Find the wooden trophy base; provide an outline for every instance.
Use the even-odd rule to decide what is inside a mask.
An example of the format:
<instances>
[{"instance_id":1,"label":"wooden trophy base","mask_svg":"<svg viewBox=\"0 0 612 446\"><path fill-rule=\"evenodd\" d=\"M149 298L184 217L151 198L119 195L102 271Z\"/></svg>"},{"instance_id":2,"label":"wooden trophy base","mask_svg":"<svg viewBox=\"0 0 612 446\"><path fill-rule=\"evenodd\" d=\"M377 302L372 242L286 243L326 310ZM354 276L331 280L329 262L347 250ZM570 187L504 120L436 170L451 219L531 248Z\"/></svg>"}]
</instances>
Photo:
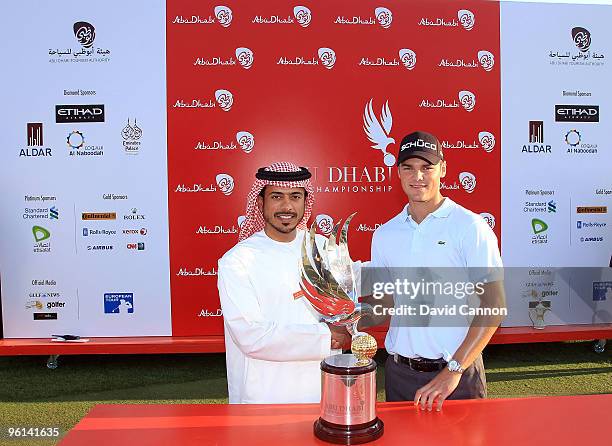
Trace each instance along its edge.
<instances>
[{"instance_id":1,"label":"wooden trophy base","mask_svg":"<svg viewBox=\"0 0 612 446\"><path fill-rule=\"evenodd\" d=\"M316 437L324 441L331 443L347 445L353 445L366 443L377 439L382 436L384 429L384 423L378 417L370 422L359 425L351 426L341 425L330 423L320 418L314 422L314 433Z\"/></svg>"}]
</instances>

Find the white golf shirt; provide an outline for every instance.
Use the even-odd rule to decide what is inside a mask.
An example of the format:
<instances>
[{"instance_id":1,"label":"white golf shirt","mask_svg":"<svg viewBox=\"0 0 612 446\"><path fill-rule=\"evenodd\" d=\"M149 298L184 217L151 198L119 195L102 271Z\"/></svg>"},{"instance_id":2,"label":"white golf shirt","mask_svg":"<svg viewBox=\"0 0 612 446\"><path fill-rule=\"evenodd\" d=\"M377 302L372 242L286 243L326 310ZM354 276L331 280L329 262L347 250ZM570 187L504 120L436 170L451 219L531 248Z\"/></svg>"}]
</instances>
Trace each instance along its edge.
<instances>
[{"instance_id":1,"label":"white golf shirt","mask_svg":"<svg viewBox=\"0 0 612 446\"><path fill-rule=\"evenodd\" d=\"M396 216L377 229L373 235L370 267L394 268L399 267L451 267L456 268L489 267L501 267L502 263L496 236L483 217L468 210L446 197L440 207L429 215L418 225L408 213L408 205ZM469 327L467 325L451 327L403 326L399 321L400 316L392 316L389 330L385 342L386 350L391 354L396 353L406 357L420 357L432 359L442 358L449 359L456 351L465 338Z\"/></svg>"}]
</instances>

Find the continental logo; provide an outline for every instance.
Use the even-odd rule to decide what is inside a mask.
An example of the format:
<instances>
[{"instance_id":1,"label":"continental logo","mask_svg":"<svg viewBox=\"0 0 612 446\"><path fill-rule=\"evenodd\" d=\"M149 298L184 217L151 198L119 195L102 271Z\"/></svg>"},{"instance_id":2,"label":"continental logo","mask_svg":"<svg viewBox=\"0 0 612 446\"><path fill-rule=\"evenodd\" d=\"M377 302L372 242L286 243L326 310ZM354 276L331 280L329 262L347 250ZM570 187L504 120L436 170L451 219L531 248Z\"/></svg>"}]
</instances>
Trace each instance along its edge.
<instances>
[{"instance_id":1,"label":"continental logo","mask_svg":"<svg viewBox=\"0 0 612 446\"><path fill-rule=\"evenodd\" d=\"M609 211L607 211L607 206L598 206L594 207L577 207L575 211L579 214L605 214Z\"/></svg>"},{"instance_id":2,"label":"continental logo","mask_svg":"<svg viewBox=\"0 0 612 446\"><path fill-rule=\"evenodd\" d=\"M82 220L116 220L116 213L114 212L98 213L92 212L88 212L90 213L82 213Z\"/></svg>"}]
</instances>

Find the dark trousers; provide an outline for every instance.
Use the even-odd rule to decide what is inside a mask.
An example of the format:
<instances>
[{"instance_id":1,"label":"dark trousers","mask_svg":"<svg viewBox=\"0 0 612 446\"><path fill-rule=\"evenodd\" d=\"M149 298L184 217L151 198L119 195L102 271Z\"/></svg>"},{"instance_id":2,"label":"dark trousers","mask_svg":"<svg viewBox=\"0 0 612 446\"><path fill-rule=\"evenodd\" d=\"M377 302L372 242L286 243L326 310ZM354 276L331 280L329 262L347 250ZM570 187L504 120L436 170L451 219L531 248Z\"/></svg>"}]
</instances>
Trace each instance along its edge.
<instances>
[{"instance_id":1,"label":"dark trousers","mask_svg":"<svg viewBox=\"0 0 612 446\"><path fill-rule=\"evenodd\" d=\"M439 373L439 371L429 372L422 372L411 369L408 365L395 362L393 355L389 355L385 364L385 381L386 401L410 401L414 399L417 390L427 384ZM479 356L470 367L464 371L457 387L447 399L471 399L486 398L486 380L484 367L482 356Z\"/></svg>"}]
</instances>

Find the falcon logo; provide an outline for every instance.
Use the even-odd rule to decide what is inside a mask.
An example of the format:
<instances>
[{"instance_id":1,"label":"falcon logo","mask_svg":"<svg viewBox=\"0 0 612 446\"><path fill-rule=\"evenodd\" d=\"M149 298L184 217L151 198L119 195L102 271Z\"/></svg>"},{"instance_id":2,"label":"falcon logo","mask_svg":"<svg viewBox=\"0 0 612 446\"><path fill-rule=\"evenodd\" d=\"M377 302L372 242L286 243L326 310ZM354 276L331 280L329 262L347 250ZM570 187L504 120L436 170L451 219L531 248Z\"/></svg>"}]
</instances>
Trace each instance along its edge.
<instances>
[{"instance_id":1,"label":"falcon logo","mask_svg":"<svg viewBox=\"0 0 612 446\"><path fill-rule=\"evenodd\" d=\"M214 12L217 19L221 26L226 27L226 28L230 26L233 18L231 9L225 6L217 6L214 8Z\"/></svg>"},{"instance_id":2,"label":"falcon logo","mask_svg":"<svg viewBox=\"0 0 612 446\"><path fill-rule=\"evenodd\" d=\"M493 229L495 228L495 218L492 214L484 212L482 213L480 213L480 214L490 227Z\"/></svg>"},{"instance_id":3,"label":"falcon logo","mask_svg":"<svg viewBox=\"0 0 612 446\"><path fill-rule=\"evenodd\" d=\"M577 48L582 52L586 52L589 50L591 42L591 36L590 32L586 29L581 27L574 27L571 32L573 40Z\"/></svg>"},{"instance_id":4,"label":"falcon logo","mask_svg":"<svg viewBox=\"0 0 612 446\"><path fill-rule=\"evenodd\" d=\"M254 56L252 51L249 48L241 47L236 49L235 53L237 59L239 63L243 68L247 69L251 68L254 60Z\"/></svg>"},{"instance_id":5,"label":"falcon logo","mask_svg":"<svg viewBox=\"0 0 612 446\"><path fill-rule=\"evenodd\" d=\"M254 138L252 134L245 131L241 131L236 134L236 139L242 150L247 154L251 152L254 146Z\"/></svg>"},{"instance_id":6,"label":"falcon logo","mask_svg":"<svg viewBox=\"0 0 612 446\"><path fill-rule=\"evenodd\" d=\"M299 24L303 27L308 27L311 21L312 17L310 9L304 6L295 6L293 12L294 12L294 16Z\"/></svg>"},{"instance_id":7,"label":"falcon logo","mask_svg":"<svg viewBox=\"0 0 612 446\"><path fill-rule=\"evenodd\" d=\"M382 152L384 155L383 161L386 166L394 166L396 160L394 155L387 152L387 146L395 142L395 140L389 136L392 126L392 116L387 100L381 111L380 120L375 116L372 106L372 98L366 105L363 117L364 124L363 128L369 140L374 143L371 147Z\"/></svg>"},{"instance_id":8,"label":"falcon logo","mask_svg":"<svg viewBox=\"0 0 612 446\"><path fill-rule=\"evenodd\" d=\"M469 31L473 29L475 22L475 17L473 13L471 11L467 10L459 10L457 15L460 23L467 31Z\"/></svg>"},{"instance_id":9,"label":"falcon logo","mask_svg":"<svg viewBox=\"0 0 612 446\"><path fill-rule=\"evenodd\" d=\"M316 218L316 223L317 227L322 234L326 236L330 235L333 229L334 223L333 219L327 214L319 214Z\"/></svg>"},{"instance_id":10,"label":"falcon logo","mask_svg":"<svg viewBox=\"0 0 612 446\"><path fill-rule=\"evenodd\" d=\"M478 137L480 143L483 149L488 153L492 152L495 146L496 141L494 136L492 133L485 131L481 131L483 132L479 132Z\"/></svg>"},{"instance_id":11,"label":"falcon logo","mask_svg":"<svg viewBox=\"0 0 612 446\"><path fill-rule=\"evenodd\" d=\"M391 26L393 18L392 13L389 9L382 7L377 7L375 10L375 15L378 22L383 28L387 29Z\"/></svg>"},{"instance_id":12,"label":"falcon logo","mask_svg":"<svg viewBox=\"0 0 612 446\"><path fill-rule=\"evenodd\" d=\"M230 110L233 104L233 97L232 93L227 90L220 89L215 91L215 97L218 104L222 109L226 112Z\"/></svg>"},{"instance_id":13,"label":"falcon logo","mask_svg":"<svg viewBox=\"0 0 612 446\"><path fill-rule=\"evenodd\" d=\"M318 48L318 56L323 66L328 69L332 69L334 66L336 61L336 57L335 53L332 49L328 48Z\"/></svg>"},{"instance_id":14,"label":"falcon logo","mask_svg":"<svg viewBox=\"0 0 612 446\"><path fill-rule=\"evenodd\" d=\"M92 47L95 39L95 30L94 26L87 22L75 22L73 28L74 34L77 40L84 48L88 48Z\"/></svg>"},{"instance_id":15,"label":"falcon logo","mask_svg":"<svg viewBox=\"0 0 612 446\"><path fill-rule=\"evenodd\" d=\"M472 92L468 91L460 91L458 95L461 104L465 109L465 110L469 112L473 111L474 108L476 104L476 98L474 94Z\"/></svg>"},{"instance_id":16,"label":"falcon logo","mask_svg":"<svg viewBox=\"0 0 612 446\"><path fill-rule=\"evenodd\" d=\"M459 175L459 180L461 185L467 193L471 193L475 190L476 184L476 178L472 173L468 172L461 172Z\"/></svg>"},{"instance_id":17,"label":"falcon logo","mask_svg":"<svg viewBox=\"0 0 612 446\"><path fill-rule=\"evenodd\" d=\"M216 176L216 181L217 185L223 194L230 196L234 188L234 181L233 177L228 174L221 173Z\"/></svg>"},{"instance_id":18,"label":"falcon logo","mask_svg":"<svg viewBox=\"0 0 612 446\"><path fill-rule=\"evenodd\" d=\"M416 54L412 50L404 48L399 50L399 56L402 63L405 67L406 69L411 70L416 66Z\"/></svg>"},{"instance_id":19,"label":"falcon logo","mask_svg":"<svg viewBox=\"0 0 612 446\"><path fill-rule=\"evenodd\" d=\"M482 51L478 51L478 58L479 62L484 70L488 72L489 72L493 69L494 65L494 58L493 54L488 51L484 50L480 50Z\"/></svg>"}]
</instances>

